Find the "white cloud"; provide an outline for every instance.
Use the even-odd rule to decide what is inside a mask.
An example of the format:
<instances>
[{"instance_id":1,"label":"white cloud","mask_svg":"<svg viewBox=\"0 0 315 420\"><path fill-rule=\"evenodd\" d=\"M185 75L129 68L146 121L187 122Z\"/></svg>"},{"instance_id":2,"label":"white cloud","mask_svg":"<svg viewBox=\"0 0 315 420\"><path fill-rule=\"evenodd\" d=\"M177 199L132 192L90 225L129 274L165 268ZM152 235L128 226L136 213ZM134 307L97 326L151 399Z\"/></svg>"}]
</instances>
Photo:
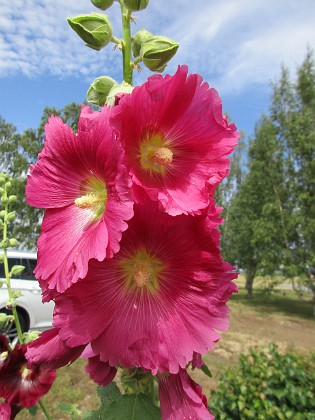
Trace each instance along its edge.
<instances>
[{"instance_id":1,"label":"white cloud","mask_svg":"<svg viewBox=\"0 0 315 420\"><path fill-rule=\"evenodd\" d=\"M137 15L137 24L133 28L134 32L144 26L152 32L168 36L180 42L180 49L168 68L170 72L174 71L178 63L187 63L191 71L201 73L209 82L227 93L237 93L253 85L266 85L279 74L281 62L292 69L303 60L307 45L315 49L315 2L310 0L223 0L219 2L215 0L151 0L148 8ZM0 0L0 77L15 74L23 74L31 78L46 74L58 77L70 76L83 78L90 81L98 75L107 74L119 78L121 62L120 53L108 47L100 52L88 49L67 24L66 17L98 10L88 1L66 0ZM119 4L115 4L109 12L116 35L120 33ZM145 72L134 79L142 81L149 72Z\"/></svg>"}]
</instances>

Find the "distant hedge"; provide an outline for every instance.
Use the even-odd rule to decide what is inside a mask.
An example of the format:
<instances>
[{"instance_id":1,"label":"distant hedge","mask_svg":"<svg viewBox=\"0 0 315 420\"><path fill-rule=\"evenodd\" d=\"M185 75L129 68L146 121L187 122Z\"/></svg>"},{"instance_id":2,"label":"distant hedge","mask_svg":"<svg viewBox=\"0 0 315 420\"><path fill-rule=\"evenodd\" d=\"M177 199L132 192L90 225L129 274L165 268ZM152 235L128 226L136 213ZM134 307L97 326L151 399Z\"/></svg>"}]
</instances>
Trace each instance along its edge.
<instances>
[{"instance_id":1,"label":"distant hedge","mask_svg":"<svg viewBox=\"0 0 315 420\"><path fill-rule=\"evenodd\" d=\"M210 408L216 419L241 419L252 419L263 420L270 419L315 420L315 353L306 356L291 352L281 355L273 344L266 350L251 350L249 354L241 354L237 366L224 373L219 380L217 388L210 396Z\"/></svg>"}]
</instances>

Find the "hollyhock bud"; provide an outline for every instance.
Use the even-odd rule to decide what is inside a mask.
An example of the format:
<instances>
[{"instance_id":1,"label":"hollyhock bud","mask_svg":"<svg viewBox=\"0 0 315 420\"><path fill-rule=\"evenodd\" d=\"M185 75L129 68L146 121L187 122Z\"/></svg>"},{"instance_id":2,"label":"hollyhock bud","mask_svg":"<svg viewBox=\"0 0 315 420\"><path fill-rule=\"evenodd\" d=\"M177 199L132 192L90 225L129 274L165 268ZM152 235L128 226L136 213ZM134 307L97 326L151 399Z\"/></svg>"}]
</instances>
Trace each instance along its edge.
<instances>
[{"instance_id":1,"label":"hollyhock bud","mask_svg":"<svg viewBox=\"0 0 315 420\"><path fill-rule=\"evenodd\" d=\"M133 87L127 83L123 82L122 84L113 86L108 95L106 100L106 104L110 106L112 106L117 105L117 104L123 95L128 94L132 93Z\"/></svg>"},{"instance_id":2,"label":"hollyhock bud","mask_svg":"<svg viewBox=\"0 0 315 420\"><path fill-rule=\"evenodd\" d=\"M149 0L124 0L124 3L127 8L131 11L139 11L144 9L148 6Z\"/></svg>"},{"instance_id":3,"label":"hollyhock bud","mask_svg":"<svg viewBox=\"0 0 315 420\"><path fill-rule=\"evenodd\" d=\"M132 38L132 50L134 57L138 57L140 54L140 50L143 43L149 38L153 36L152 33L151 33L145 29L142 29L137 32L137 34L136 32Z\"/></svg>"},{"instance_id":4,"label":"hollyhock bud","mask_svg":"<svg viewBox=\"0 0 315 420\"><path fill-rule=\"evenodd\" d=\"M87 93L87 101L101 106L105 105L106 99L110 91L117 83L115 80L109 77L105 76L101 76L101 77L96 78L92 83Z\"/></svg>"},{"instance_id":5,"label":"hollyhock bud","mask_svg":"<svg viewBox=\"0 0 315 420\"><path fill-rule=\"evenodd\" d=\"M96 50L99 50L106 46L111 40L112 36L112 27L108 17L106 15L95 13L87 15L80 15L72 18L68 18L67 20L72 29L77 33L86 44L86 46Z\"/></svg>"},{"instance_id":6,"label":"hollyhock bud","mask_svg":"<svg viewBox=\"0 0 315 420\"><path fill-rule=\"evenodd\" d=\"M152 71L163 72L168 62L175 54L179 46L179 44L169 38L162 36L152 36L145 41L141 46L140 55L145 66Z\"/></svg>"},{"instance_id":7,"label":"hollyhock bud","mask_svg":"<svg viewBox=\"0 0 315 420\"><path fill-rule=\"evenodd\" d=\"M105 10L109 8L113 4L114 0L91 0L92 4L96 7L102 10Z\"/></svg>"}]
</instances>

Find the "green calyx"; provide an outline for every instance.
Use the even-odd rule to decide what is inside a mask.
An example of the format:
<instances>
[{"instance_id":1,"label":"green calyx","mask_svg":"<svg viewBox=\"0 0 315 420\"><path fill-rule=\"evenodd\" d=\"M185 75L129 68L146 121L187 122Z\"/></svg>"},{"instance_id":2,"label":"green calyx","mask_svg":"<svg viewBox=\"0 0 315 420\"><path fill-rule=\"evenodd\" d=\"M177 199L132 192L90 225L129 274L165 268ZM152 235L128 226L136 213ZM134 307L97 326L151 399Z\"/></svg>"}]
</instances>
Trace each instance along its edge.
<instances>
[{"instance_id":1,"label":"green calyx","mask_svg":"<svg viewBox=\"0 0 315 420\"><path fill-rule=\"evenodd\" d=\"M133 35L132 40L131 47L132 45L132 50L134 57L138 57L140 54L141 47L144 42L149 38L153 36L152 33L151 33L145 29L141 29Z\"/></svg>"},{"instance_id":2,"label":"green calyx","mask_svg":"<svg viewBox=\"0 0 315 420\"><path fill-rule=\"evenodd\" d=\"M116 102L116 95L123 94L129 94L132 92L133 88L130 84L123 82L122 84L113 86L108 95L106 100L106 104L110 106L114 106Z\"/></svg>"},{"instance_id":3,"label":"green calyx","mask_svg":"<svg viewBox=\"0 0 315 420\"><path fill-rule=\"evenodd\" d=\"M131 11L139 11L144 9L148 6L149 2L149 0L124 0L124 5Z\"/></svg>"},{"instance_id":4,"label":"green calyx","mask_svg":"<svg viewBox=\"0 0 315 420\"><path fill-rule=\"evenodd\" d=\"M117 82L113 79L107 76L103 76L96 78L92 83L87 93L87 101L91 103L98 104L96 105L102 106L105 104L107 97L112 88L117 85Z\"/></svg>"},{"instance_id":5,"label":"green calyx","mask_svg":"<svg viewBox=\"0 0 315 420\"><path fill-rule=\"evenodd\" d=\"M104 47L111 41L112 37L112 27L108 17L106 15L95 13L85 15L80 15L72 18L68 18L67 20L72 29L75 31L86 44L86 46L99 51Z\"/></svg>"},{"instance_id":6,"label":"green calyx","mask_svg":"<svg viewBox=\"0 0 315 420\"><path fill-rule=\"evenodd\" d=\"M163 72L167 65L168 61L174 56L177 51L179 44L169 38L162 36L153 36L146 39L142 45L140 51L140 56L145 66L152 71Z\"/></svg>"},{"instance_id":7,"label":"green calyx","mask_svg":"<svg viewBox=\"0 0 315 420\"><path fill-rule=\"evenodd\" d=\"M91 3L96 7L102 10L105 10L112 6L114 0L91 0Z\"/></svg>"}]
</instances>

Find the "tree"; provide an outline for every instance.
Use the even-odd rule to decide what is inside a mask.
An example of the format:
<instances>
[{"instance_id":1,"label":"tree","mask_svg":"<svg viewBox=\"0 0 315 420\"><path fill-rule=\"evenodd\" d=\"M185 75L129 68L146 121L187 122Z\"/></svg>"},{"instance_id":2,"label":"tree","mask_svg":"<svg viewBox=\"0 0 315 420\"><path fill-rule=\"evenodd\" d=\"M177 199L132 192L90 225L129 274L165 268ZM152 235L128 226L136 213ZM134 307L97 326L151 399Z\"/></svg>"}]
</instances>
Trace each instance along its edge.
<instances>
[{"instance_id":1,"label":"tree","mask_svg":"<svg viewBox=\"0 0 315 420\"><path fill-rule=\"evenodd\" d=\"M229 215L226 221L226 231L223 244L225 251L225 257L240 268L245 269L247 296L252 296L253 283L257 270L261 269L262 253L271 250L270 244L275 236L272 227L275 223L275 215L271 207L274 202L273 187L275 172L277 168L275 157L276 141L275 128L269 118L264 116L256 126L254 139L251 140L249 150L249 166L248 171L243 180L238 191L232 199L230 204ZM270 254L268 270L273 270L276 250Z\"/></svg>"},{"instance_id":2,"label":"tree","mask_svg":"<svg viewBox=\"0 0 315 420\"><path fill-rule=\"evenodd\" d=\"M226 257L246 271L246 288L251 296L254 277L257 271L266 274L282 273L293 281L297 277L313 290L315 300L314 270L315 264L315 136L315 74L312 53L308 52L303 63L298 69L296 83L291 83L288 70L283 67L280 81L274 84L269 117L263 117L257 125L254 138L251 142L249 152L249 170L236 195L231 199L229 214L226 224L226 234L224 238Z\"/></svg>"},{"instance_id":3,"label":"tree","mask_svg":"<svg viewBox=\"0 0 315 420\"><path fill-rule=\"evenodd\" d=\"M14 125L6 123L4 119L0 116L0 150L2 157L0 165L0 171L8 173L13 178L12 193L18 197L15 207L17 217L14 224L10 225L11 237L15 237L19 242L21 247L29 249L36 249L36 243L43 214L42 209L37 209L30 206L25 202L25 188L27 175L30 164L35 163L44 143L44 127L50 115L60 116L64 122L76 130L81 106L74 103L72 103L59 110L53 108L45 107L38 129L30 129L26 130L21 134L17 133Z\"/></svg>"},{"instance_id":4,"label":"tree","mask_svg":"<svg viewBox=\"0 0 315 420\"><path fill-rule=\"evenodd\" d=\"M288 81L288 72L283 68L281 81L275 86L273 100L271 108L271 116L277 128L278 139L282 141L285 152L286 160L285 174L289 181L287 185L288 191L286 205L290 207L291 213L289 219L290 224L283 231L283 238L286 250L283 270L285 275L291 278L295 289L294 278L297 277L313 291L313 301L315 305L315 285L313 272L315 265L315 139L315 66L312 52L308 51L303 64L298 68L297 79L294 84Z\"/></svg>"}]
</instances>

